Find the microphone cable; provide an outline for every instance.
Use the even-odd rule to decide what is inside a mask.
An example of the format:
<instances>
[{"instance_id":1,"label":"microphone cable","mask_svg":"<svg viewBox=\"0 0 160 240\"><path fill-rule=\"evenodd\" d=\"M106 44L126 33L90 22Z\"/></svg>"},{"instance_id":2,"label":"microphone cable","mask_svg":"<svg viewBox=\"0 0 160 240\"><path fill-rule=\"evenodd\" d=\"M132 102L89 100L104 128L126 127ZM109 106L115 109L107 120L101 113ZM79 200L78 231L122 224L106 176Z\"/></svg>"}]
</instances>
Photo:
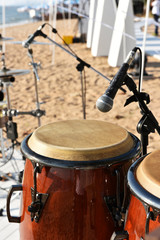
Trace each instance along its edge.
<instances>
[{"instance_id":1,"label":"microphone cable","mask_svg":"<svg viewBox=\"0 0 160 240\"><path fill-rule=\"evenodd\" d=\"M138 90L140 93L141 88L142 74L141 75L142 71L142 52L141 48L137 47L137 50L139 50L140 57L139 60L139 81Z\"/></svg>"},{"instance_id":2,"label":"microphone cable","mask_svg":"<svg viewBox=\"0 0 160 240\"><path fill-rule=\"evenodd\" d=\"M53 33L57 34L58 36L64 43L74 55L74 56L78 58L77 54L75 53L69 45L69 44L66 43L66 42L61 36L55 28L53 28L51 24L47 23L44 24L47 25L51 27Z\"/></svg>"}]
</instances>

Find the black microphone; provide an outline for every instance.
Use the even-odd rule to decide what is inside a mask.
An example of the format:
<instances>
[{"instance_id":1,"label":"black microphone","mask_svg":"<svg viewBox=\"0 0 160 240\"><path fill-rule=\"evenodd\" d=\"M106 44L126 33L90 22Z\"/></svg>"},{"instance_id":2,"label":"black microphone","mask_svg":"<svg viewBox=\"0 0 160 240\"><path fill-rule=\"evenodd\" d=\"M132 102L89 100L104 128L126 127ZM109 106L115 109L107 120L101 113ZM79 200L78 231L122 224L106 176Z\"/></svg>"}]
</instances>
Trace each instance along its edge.
<instances>
[{"instance_id":1,"label":"black microphone","mask_svg":"<svg viewBox=\"0 0 160 240\"><path fill-rule=\"evenodd\" d=\"M126 76L129 66L133 60L135 56L137 49L136 47L132 49L132 50L128 55L125 61L122 65L118 72L113 79L110 84L108 88L102 96L98 98L97 103L96 101L96 106L99 110L103 112L107 112L111 110L113 106L113 100L118 90L122 85Z\"/></svg>"},{"instance_id":2,"label":"black microphone","mask_svg":"<svg viewBox=\"0 0 160 240\"><path fill-rule=\"evenodd\" d=\"M33 32L33 34L29 36L27 40L22 42L22 46L26 48L30 47L29 46L33 41L35 37L39 36L43 36L45 39L47 35L41 32L42 28L47 24L45 23L39 27L35 32L34 34Z\"/></svg>"}]
</instances>

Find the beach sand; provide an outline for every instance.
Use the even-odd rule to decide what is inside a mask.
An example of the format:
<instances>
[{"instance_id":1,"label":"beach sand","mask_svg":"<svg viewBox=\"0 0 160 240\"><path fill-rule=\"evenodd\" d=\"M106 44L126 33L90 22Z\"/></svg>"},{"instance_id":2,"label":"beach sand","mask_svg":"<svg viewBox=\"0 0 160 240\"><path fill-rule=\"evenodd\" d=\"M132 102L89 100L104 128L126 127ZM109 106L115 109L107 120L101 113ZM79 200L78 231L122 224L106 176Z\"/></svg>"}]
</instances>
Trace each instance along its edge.
<instances>
[{"instance_id":1,"label":"beach sand","mask_svg":"<svg viewBox=\"0 0 160 240\"><path fill-rule=\"evenodd\" d=\"M76 68L78 61L58 47L53 50L54 46L44 45L37 45L35 44L31 46L35 63L41 62L41 68L38 72L40 80L38 83L39 101L43 103L40 108L46 111L46 115L41 117L42 125L53 122L71 119L83 119L81 84L80 74ZM137 102L132 103L124 108L125 101L133 94L124 86L128 93L124 94L119 90L115 98L113 109L107 113L103 113L96 109L96 101L105 91L109 85L109 82L89 68L85 68L86 82L86 119L95 119L115 123L125 128L130 132L134 134L140 139L140 136L136 129L138 123L142 116ZM29 64L31 60L28 56L27 49L20 44L8 44L6 41L6 67L10 69L28 69L32 72L28 74L15 77L15 81L9 89L11 104L11 108L21 111L36 110L34 77L32 68ZM160 87L160 61L148 55L147 71L151 76L144 77L143 86L143 91L149 93L151 101L148 106L159 122L160 119L160 113L159 109L160 97L159 91ZM91 50L87 48L85 43L75 43L70 45L74 52L81 58L110 79L116 74L119 68L113 68L108 65L107 57L92 57ZM13 41L25 41L29 35L34 33L38 27L43 23L36 22L23 25L10 27L6 28L6 36L15 38ZM12 119L18 124L18 141L22 141L26 135L35 130L38 126L37 118L32 116L20 115ZM77 20L72 20L70 25L66 22L58 20L56 28L61 36L66 35L75 35L77 27ZM155 133L149 135L149 141L148 152L160 148L160 137L156 131ZM46 26L43 31L50 36L56 36L52 34L50 35L50 27ZM49 41L41 37L36 37L37 41L50 43ZM63 43L57 34L55 40L59 43ZM55 51L54 62L53 61L52 52ZM134 78L134 79L138 87L138 78ZM129 72L133 72L132 68Z\"/></svg>"}]
</instances>

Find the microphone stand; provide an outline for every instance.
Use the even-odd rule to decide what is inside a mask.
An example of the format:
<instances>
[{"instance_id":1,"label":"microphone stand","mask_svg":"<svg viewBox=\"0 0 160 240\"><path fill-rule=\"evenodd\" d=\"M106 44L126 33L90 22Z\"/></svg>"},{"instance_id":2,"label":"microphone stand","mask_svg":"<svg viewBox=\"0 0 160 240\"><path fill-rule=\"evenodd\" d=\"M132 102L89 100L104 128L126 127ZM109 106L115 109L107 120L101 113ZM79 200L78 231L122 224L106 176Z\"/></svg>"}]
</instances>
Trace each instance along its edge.
<instances>
[{"instance_id":1,"label":"microphone stand","mask_svg":"<svg viewBox=\"0 0 160 240\"><path fill-rule=\"evenodd\" d=\"M66 52L73 57L77 59L76 60L80 63L77 66L77 70L80 71L81 82L82 88L82 100L83 112L83 116L84 120L86 118L86 114L85 111L86 107L85 103L86 97L85 95L83 86L86 85L83 83L82 74L82 70L83 70L85 66L91 69L99 75L106 79L111 83L111 80L91 66L91 65L84 61L75 54L56 42L41 31L42 27L40 30L39 28L34 37L35 38L37 36L41 36L46 39L46 38L51 42ZM125 93L126 93L126 90L121 87L120 86L120 90L124 91L122 92ZM52 28L52 32L57 33L57 30ZM43 27L45 26L44 24Z\"/></svg>"},{"instance_id":2,"label":"microphone stand","mask_svg":"<svg viewBox=\"0 0 160 240\"><path fill-rule=\"evenodd\" d=\"M45 111L43 110L38 109L29 111L21 111L14 109L9 109L8 111L7 107L5 110L4 108L2 112L3 114L3 115L8 117L10 118L14 116L23 115L30 115L36 117L40 116L38 117L40 117L44 115L45 115Z\"/></svg>"},{"instance_id":3,"label":"microphone stand","mask_svg":"<svg viewBox=\"0 0 160 240\"><path fill-rule=\"evenodd\" d=\"M38 88L37 81L39 81L39 75L38 77L37 67L41 65L39 64L38 66L38 64L34 62L33 57L33 53L32 49L28 48L28 55L31 59L31 61L30 65L32 65L33 69L34 78L35 82L35 86L36 102L36 109L35 114L33 114L33 110L31 113L27 113L34 116L38 118L38 126L41 126L41 116L45 115L45 111L44 111L40 109L40 105L38 93ZM21 113L24 114L28 114L26 113Z\"/></svg>"},{"instance_id":4,"label":"microphone stand","mask_svg":"<svg viewBox=\"0 0 160 240\"><path fill-rule=\"evenodd\" d=\"M105 79L107 79L111 84L111 80L91 66L91 65L84 61L75 54L70 51L67 49L63 47L63 46L56 42L45 34L40 30L38 30L38 35L36 36L40 36L46 39L46 38L51 42L63 50L70 55L76 59L79 63L77 66L77 70L81 72L80 74L81 74L82 91L82 97L83 111L83 115L84 119L86 118L85 109L85 95L83 89L82 71L85 68L83 67L87 67L91 69L99 75ZM122 93L126 93L126 90L121 87L120 86L120 90L124 92ZM51 30L55 33L56 33L58 32L54 29L55 30Z\"/></svg>"},{"instance_id":5,"label":"microphone stand","mask_svg":"<svg viewBox=\"0 0 160 240\"><path fill-rule=\"evenodd\" d=\"M103 77L103 78L107 80L111 83L111 80L100 72L91 66L91 65L84 61L76 55L75 55L71 52L65 48L61 45L56 42L52 39L47 36L44 37L46 38L51 42L55 44L55 45L59 47L73 57L79 62L80 62L81 66L82 64L84 68L85 66L91 69L99 75ZM125 94L126 92L126 90L121 87L120 88ZM43 34L42 35L43 37Z\"/></svg>"},{"instance_id":6,"label":"microphone stand","mask_svg":"<svg viewBox=\"0 0 160 240\"><path fill-rule=\"evenodd\" d=\"M125 106L133 102L138 102L141 109L142 118L140 120L137 126L137 130L141 135L142 151L144 156L147 152L148 138L148 136L151 132L154 133L155 131L156 130L160 136L160 127L158 123L158 122L153 114L148 108L146 104L147 102L147 105L150 101L149 96L147 93L137 91L137 87L135 83L132 78L127 75L124 81L124 82L130 91L132 91L134 95L127 99L125 105L123 106ZM146 103L144 101L145 99Z\"/></svg>"},{"instance_id":7,"label":"microphone stand","mask_svg":"<svg viewBox=\"0 0 160 240\"><path fill-rule=\"evenodd\" d=\"M84 71L84 67L83 63L79 63L76 68L78 72L79 70L80 74L81 84L82 97L82 101L83 115L83 119L86 119L86 81L85 76L83 79L82 71Z\"/></svg>"}]
</instances>

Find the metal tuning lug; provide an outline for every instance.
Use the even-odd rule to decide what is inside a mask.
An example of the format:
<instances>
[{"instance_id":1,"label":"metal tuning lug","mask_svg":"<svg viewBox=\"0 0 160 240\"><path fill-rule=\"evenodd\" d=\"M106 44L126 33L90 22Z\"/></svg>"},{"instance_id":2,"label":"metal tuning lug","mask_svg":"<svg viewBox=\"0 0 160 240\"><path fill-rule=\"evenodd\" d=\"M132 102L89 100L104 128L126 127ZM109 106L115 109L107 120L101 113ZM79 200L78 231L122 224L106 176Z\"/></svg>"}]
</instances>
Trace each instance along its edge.
<instances>
[{"instance_id":1,"label":"metal tuning lug","mask_svg":"<svg viewBox=\"0 0 160 240\"><path fill-rule=\"evenodd\" d=\"M31 221L35 220L35 221L37 224L39 220L42 213L44 207L48 198L49 194L41 193L37 192L37 178L36 180L37 173L41 173L41 171L42 169L38 166L35 165L34 172L34 188L31 187L31 193L32 201L31 205L28 206L28 210L31 214Z\"/></svg>"},{"instance_id":2,"label":"metal tuning lug","mask_svg":"<svg viewBox=\"0 0 160 240\"><path fill-rule=\"evenodd\" d=\"M28 211L31 212L31 219L32 221L35 220L35 222L38 222L42 213L43 209L45 205L49 194L47 194L36 192L36 199L34 202L34 190L35 192L34 188L31 188L31 190L32 202L30 206L28 206Z\"/></svg>"},{"instance_id":3,"label":"metal tuning lug","mask_svg":"<svg viewBox=\"0 0 160 240\"><path fill-rule=\"evenodd\" d=\"M128 232L123 230L124 231L120 231L114 232L113 233L110 239L111 240L125 240L123 239L128 240L129 237Z\"/></svg>"}]
</instances>

